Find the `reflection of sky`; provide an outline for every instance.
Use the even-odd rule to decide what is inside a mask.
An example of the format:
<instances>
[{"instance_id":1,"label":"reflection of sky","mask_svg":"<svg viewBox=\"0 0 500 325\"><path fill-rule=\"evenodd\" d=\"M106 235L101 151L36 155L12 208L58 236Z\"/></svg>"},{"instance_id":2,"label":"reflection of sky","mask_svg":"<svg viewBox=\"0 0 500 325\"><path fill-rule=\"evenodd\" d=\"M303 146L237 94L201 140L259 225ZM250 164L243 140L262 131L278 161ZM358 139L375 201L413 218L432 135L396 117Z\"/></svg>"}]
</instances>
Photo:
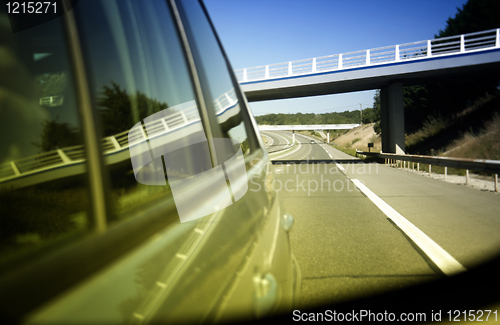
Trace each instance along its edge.
<instances>
[{"instance_id":1,"label":"reflection of sky","mask_svg":"<svg viewBox=\"0 0 500 325\"><path fill-rule=\"evenodd\" d=\"M77 13L86 39L87 51L91 62L95 88L100 93L105 85L109 86L113 82L117 83L130 94L140 91L149 97L172 106L194 99L190 81L183 55L172 20L164 2L160 1L149 1L139 4L128 1L121 1L117 3L110 1L105 1L105 8L100 7L100 3L86 2L79 3ZM121 15L112 14L113 10L118 10Z\"/></svg>"},{"instance_id":2,"label":"reflection of sky","mask_svg":"<svg viewBox=\"0 0 500 325\"><path fill-rule=\"evenodd\" d=\"M197 48L200 53L200 57L209 82L212 98L214 100L234 87L228 73L223 73L228 69L220 48L209 24L198 2L194 1L182 1L181 3L187 13L186 17L191 27L192 34L195 39Z\"/></svg>"},{"instance_id":3,"label":"reflection of sky","mask_svg":"<svg viewBox=\"0 0 500 325\"><path fill-rule=\"evenodd\" d=\"M63 25L61 18L57 18L53 20L33 28L12 34L16 46L9 47L7 42L6 49L13 51L18 60L17 65L12 67L9 77L3 80L8 81L5 85L0 85L0 89L4 87L14 89L12 96L4 101L3 106L2 120L0 124L1 132L0 148L2 152L0 156L0 163L4 160L16 160L20 158L36 155L41 149L33 143L41 143L43 134L43 122L56 119L60 123L67 123L72 127L79 127L78 110L74 100L73 86L68 61L68 56L64 42ZM68 74L67 82L64 93L64 104L60 106L48 107L39 105L38 103L41 92L37 83L36 73L61 73L62 71ZM17 91L16 88L24 77L31 79L33 84L22 84L22 91ZM15 99L15 92L19 96L19 100ZM33 98L27 98L28 94Z\"/></svg>"}]
</instances>

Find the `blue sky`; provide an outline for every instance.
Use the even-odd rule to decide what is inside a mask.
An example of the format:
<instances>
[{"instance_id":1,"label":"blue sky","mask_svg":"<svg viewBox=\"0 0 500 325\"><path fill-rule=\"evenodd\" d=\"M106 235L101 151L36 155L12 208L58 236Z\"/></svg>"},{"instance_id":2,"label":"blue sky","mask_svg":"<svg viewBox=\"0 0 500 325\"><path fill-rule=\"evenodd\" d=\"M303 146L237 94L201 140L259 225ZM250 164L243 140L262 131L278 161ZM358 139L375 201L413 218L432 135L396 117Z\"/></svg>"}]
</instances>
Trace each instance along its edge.
<instances>
[{"instance_id":1,"label":"blue sky","mask_svg":"<svg viewBox=\"0 0 500 325\"><path fill-rule=\"evenodd\" d=\"M421 0L415 1L393 0L247 0L203 0L206 6L234 69L284 62L417 41L431 39L441 30L445 28L447 19L456 15L457 9L462 7L466 0ZM338 112L349 110L359 110L361 102L363 108L372 107L375 90L362 92L334 95L250 103L253 115L262 115L268 113L315 113Z\"/></svg>"}]
</instances>

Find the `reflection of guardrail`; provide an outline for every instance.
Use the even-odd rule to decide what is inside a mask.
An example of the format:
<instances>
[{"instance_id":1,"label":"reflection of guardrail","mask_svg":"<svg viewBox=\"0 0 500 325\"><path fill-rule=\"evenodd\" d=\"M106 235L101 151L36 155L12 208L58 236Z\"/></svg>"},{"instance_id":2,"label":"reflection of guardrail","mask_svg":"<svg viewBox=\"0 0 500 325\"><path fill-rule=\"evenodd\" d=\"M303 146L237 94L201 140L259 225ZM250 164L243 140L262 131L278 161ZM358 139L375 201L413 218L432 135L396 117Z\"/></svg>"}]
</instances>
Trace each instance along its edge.
<instances>
[{"instance_id":1,"label":"reflection of guardrail","mask_svg":"<svg viewBox=\"0 0 500 325\"><path fill-rule=\"evenodd\" d=\"M448 167L466 170L466 184L469 185L469 170L481 171L495 174L495 192L499 192L498 181L498 175L500 172L500 160L471 159L447 157L426 156L418 155L405 155L385 153L375 153L359 151L357 150L357 154L372 156L384 159L384 163L397 167L402 166L406 167L406 162L408 162L408 168L410 168L410 162L413 163L412 169L417 162L417 172L420 168L419 164L421 163L429 165L429 175L432 171L432 165L444 167L445 179L446 177Z\"/></svg>"},{"instance_id":2,"label":"reflection of guardrail","mask_svg":"<svg viewBox=\"0 0 500 325\"><path fill-rule=\"evenodd\" d=\"M478 32L434 39L364 50L326 56L268 65L235 70L238 80L243 83L248 81L263 80L291 76L313 74L327 71L338 70L368 66L385 63L428 58L448 54L466 53L471 51L492 49L500 47L500 28Z\"/></svg>"},{"instance_id":3,"label":"reflection of guardrail","mask_svg":"<svg viewBox=\"0 0 500 325\"><path fill-rule=\"evenodd\" d=\"M44 97L40 98L39 103L40 105L44 106L48 106L52 107L55 106L59 106L63 104L64 98L63 96L50 96L48 97Z\"/></svg>"},{"instance_id":4,"label":"reflection of guardrail","mask_svg":"<svg viewBox=\"0 0 500 325\"><path fill-rule=\"evenodd\" d=\"M52 170L57 168L81 165L85 160L85 153L83 144L78 146L67 147L0 164L0 184L8 182L26 176ZM168 108L173 111L180 110L156 120L147 122L143 125L143 132L133 130L130 138L131 142L141 141L146 134L150 137L164 134L175 131L191 123L200 121L197 106L195 100ZM129 146L129 130L101 139L104 155L108 157L119 153L123 153ZM215 99L214 103L217 115L220 116L238 103L233 89ZM107 162L114 163L131 158L127 151L122 156L115 157ZM26 186L49 180L45 177L37 181L26 182L21 186ZM80 173L85 170L80 168L72 174ZM55 179L58 175L54 175L49 179Z\"/></svg>"}]
</instances>

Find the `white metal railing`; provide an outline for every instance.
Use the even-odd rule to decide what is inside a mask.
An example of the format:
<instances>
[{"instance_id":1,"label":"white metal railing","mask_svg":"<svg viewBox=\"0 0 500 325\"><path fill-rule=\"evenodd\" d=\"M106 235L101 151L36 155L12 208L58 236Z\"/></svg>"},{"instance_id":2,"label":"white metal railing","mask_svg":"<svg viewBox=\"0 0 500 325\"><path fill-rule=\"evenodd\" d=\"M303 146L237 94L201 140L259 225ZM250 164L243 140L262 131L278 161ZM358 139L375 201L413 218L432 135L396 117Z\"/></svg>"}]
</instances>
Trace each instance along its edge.
<instances>
[{"instance_id":1,"label":"white metal railing","mask_svg":"<svg viewBox=\"0 0 500 325\"><path fill-rule=\"evenodd\" d=\"M397 62L407 60L415 60L449 54L456 54L500 47L500 28L472 33L434 39L358 51L300 60L267 65L235 70L236 75L239 81L242 82L265 80L290 76L305 75L328 71L348 69L363 66L368 66L392 62Z\"/></svg>"},{"instance_id":2,"label":"white metal railing","mask_svg":"<svg viewBox=\"0 0 500 325\"><path fill-rule=\"evenodd\" d=\"M176 130L190 123L195 122L200 120L197 106L194 100L190 102L168 108L176 112L155 120L143 124L142 133L140 128L131 131L127 130L117 134L103 138L101 141L104 154L108 155L129 148L129 143L143 141L144 137L159 136ZM50 169L57 167L79 163L85 160L85 153L83 144L78 146L67 147L42 153L32 156L19 159L14 161L10 161L0 164L0 183L30 173ZM213 101L215 109L217 115L220 115L233 106L238 103L234 88L223 94ZM174 109L182 107L182 110L176 111Z\"/></svg>"},{"instance_id":3,"label":"white metal railing","mask_svg":"<svg viewBox=\"0 0 500 325\"><path fill-rule=\"evenodd\" d=\"M62 105L64 101L64 97L62 96L50 96L46 97L43 97L39 99L39 105L44 106L50 106L48 107L58 106Z\"/></svg>"}]
</instances>

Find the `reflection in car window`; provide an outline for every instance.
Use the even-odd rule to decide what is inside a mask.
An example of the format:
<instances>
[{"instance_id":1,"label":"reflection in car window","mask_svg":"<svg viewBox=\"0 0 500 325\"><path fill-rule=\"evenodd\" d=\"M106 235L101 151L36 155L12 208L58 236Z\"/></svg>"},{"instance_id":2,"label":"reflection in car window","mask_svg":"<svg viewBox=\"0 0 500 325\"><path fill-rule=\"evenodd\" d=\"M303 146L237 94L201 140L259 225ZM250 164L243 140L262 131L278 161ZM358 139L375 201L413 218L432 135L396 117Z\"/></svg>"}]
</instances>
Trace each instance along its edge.
<instances>
[{"instance_id":1,"label":"reflection in car window","mask_svg":"<svg viewBox=\"0 0 500 325\"><path fill-rule=\"evenodd\" d=\"M104 129L103 150L110 173L115 216L120 218L140 208L161 201L166 202L173 198L167 179L197 174L212 167L210 154L195 98L188 69L172 17L165 1L128 1L106 1L81 4L77 10L94 85L94 94ZM172 213L172 222L178 222L179 218Z\"/></svg>"},{"instance_id":2,"label":"reflection in car window","mask_svg":"<svg viewBox=\"0 0 500 325\"><path fill-rule=\"evenodd\" d=\"M205 76L208 87L210 91L208 95L213 106L219 124L221 128L222 136L237 140L241 145L243 154L248 154L250 151L247 134L243 120L240 103L235 93L234 85L229 74L228 68L222 52L208 20L202 8L198 2L194 0L180 1L179 5L189 24L188 28L196 44L195 47L203 50L198 52L201 63L205 72Z\"/></svg>"},{"instance_id":3,"label":"reflection in car window","mask_svg":"<svg viewBox=\"0 0 500 325\"><path fill-rule=\"evenodd\" d=\"M85 179L86 167L81 128L64 36L62 20L58 18L47 23L13 34L2 5L0 9L0 38L3 42L0 46L0 238L0 263L13 260L24 254L85 233L90 227L87 209L89 204Z\"/></svg>"}]
</instances>

